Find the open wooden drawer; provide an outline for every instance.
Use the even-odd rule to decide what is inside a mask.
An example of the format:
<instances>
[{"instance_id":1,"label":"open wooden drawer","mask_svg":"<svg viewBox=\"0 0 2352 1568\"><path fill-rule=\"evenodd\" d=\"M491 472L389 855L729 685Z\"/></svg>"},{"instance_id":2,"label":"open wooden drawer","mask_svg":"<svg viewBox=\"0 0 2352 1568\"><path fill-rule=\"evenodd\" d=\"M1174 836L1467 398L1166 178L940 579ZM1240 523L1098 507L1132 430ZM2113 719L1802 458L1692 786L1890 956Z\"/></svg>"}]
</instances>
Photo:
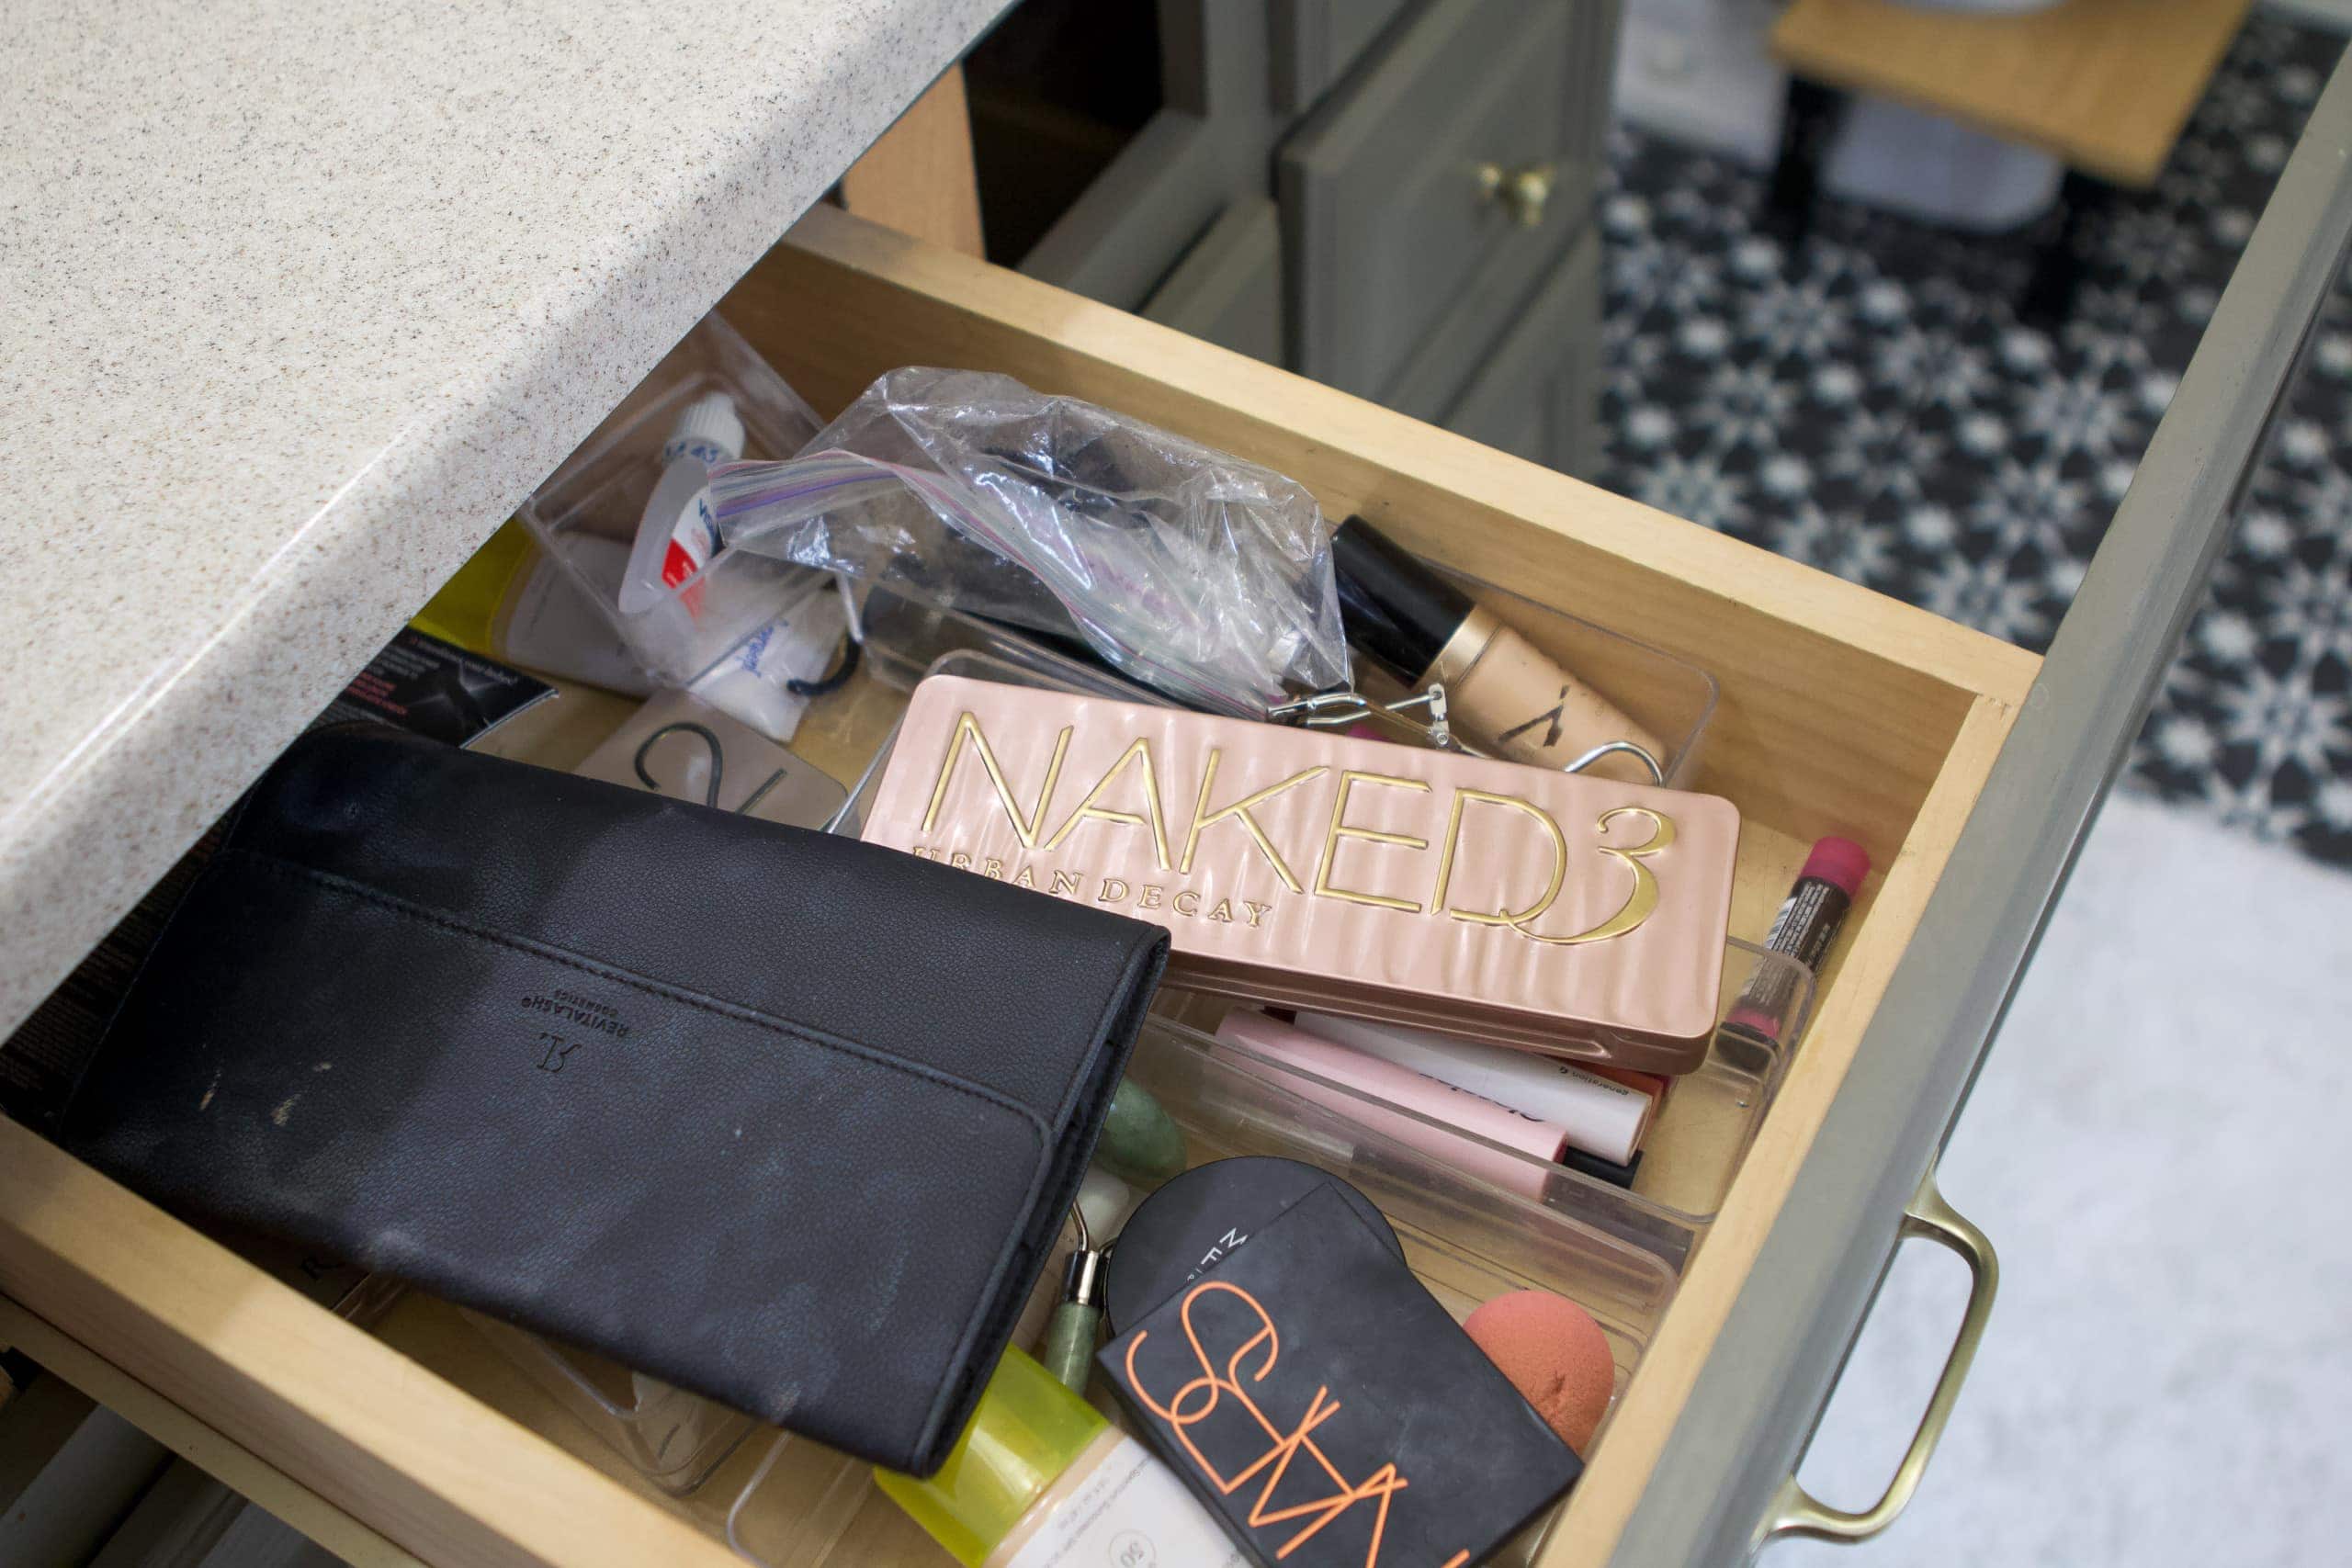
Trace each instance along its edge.
<instances>
[{"instance_id":1,"label":"open wooden drawer","mask_svg":"<svg viewBox=\"0 0 2352 1568\"><path fill-rule=\"evenodd\" d=\"M1779 1097L1637 1367L1540 1562L1560 1568L1610 1562L1824 1126L2035 682L2039 660L2007 645L1386 411L1050 288L820 209L748 276L720 309L822 412L836 409L880 371L909 362L989 368L1121 409L1296 476L1334 516L1360 511L1439 561L1648 640L1715 672L1723 689L1700 786L1731 795L1747 817L1733 929L1758 938L1813 838L1833 830L1860 839L1880 868L1858 905ZM359 1560L460 1564L737 1564L710 1504L670 1500L639 1480L434 1303L392 1316L385 1339L344 1322L12 1123L0 1122L0 1288L62 1340L89 1352L191 1418L207 1440L246 1450L324 1502L327 1543ZM911 1566L947 1561L876 1495L831 1562ZM1878 1215L1883 1247L1901 1194ZM1914 1134L1929 1155L1941 1122Z\"/></svg>"}]
</instances>

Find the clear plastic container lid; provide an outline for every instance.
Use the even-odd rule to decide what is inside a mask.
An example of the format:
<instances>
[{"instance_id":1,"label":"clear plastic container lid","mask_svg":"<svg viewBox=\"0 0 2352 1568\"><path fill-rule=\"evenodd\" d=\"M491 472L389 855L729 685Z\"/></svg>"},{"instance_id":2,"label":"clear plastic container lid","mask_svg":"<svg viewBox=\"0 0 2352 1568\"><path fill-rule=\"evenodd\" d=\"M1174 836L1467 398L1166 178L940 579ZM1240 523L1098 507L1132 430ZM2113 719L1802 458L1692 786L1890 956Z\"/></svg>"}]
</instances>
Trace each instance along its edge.
<instances>
[{"instance_id":1,"label":"clear plastic container lid","mask_svg":"<svg viewBox=\"0 0 2352 1568\"><path fill-rule=\"evenodd\" d=\"M484 1314L466 1310L462 1315L537 1384L661 1490L682 1496L700 1487L759 1427L752 1417L575 1348L560 1345Z\"/></svg>"},{"instance_id":2,"label":"clear plastic container lid","mask_svg":"<svg viewBox=\"0 0 2352 1568\"><path fill-rule=\"evenodd\" d=\"M664 471L663 454L688 411L718 392L725 394L741 423L743 457L777 459L796 454L822 423L794 389L715 312L697 323L563 465L527 498L516 514L662 685L686 686L802 593L816 573L773 559L722 547L696 571L634 614L619 608L620 591L645 509Z\"/></svg>"}]
</instances>

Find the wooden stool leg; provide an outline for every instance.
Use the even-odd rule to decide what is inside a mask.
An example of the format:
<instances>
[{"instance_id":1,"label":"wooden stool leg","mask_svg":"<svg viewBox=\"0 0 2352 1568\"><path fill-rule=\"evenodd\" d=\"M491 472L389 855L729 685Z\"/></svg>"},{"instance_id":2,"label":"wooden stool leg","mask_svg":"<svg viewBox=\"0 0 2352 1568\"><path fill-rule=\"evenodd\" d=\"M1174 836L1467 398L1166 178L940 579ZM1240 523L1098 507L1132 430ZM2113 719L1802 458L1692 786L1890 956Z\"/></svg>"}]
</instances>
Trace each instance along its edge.
<instances>
[{"instance_id":1,"label":"wooden stool leg","mask_svg":"<svg viewBox=\"0 0 2352 1568\"><path fill-rule=\"evenodd\" d=\"M1768 220L1788 243L1797 243L1809 232L1817 194L1821 161L1842 119L1846 99L1841 91L1791 75L1779 152L1770 187Z\"/></svg>"},{"instance_id":2,"label":"wooden stool leg","mask_svg":"<svg viewBox=\"0 0 2352 1568\"><path fill-rule=\"evenodd\" d=\"M2086 220L2112 200L2115 187L2089 175L2070 169L2064 176L2058 197L2055 231L2041 251L2018 308L2022 321L2045 331L2054 331L2070 314L2082 273L2081 237Z\"/></svg>"}]
</instances>

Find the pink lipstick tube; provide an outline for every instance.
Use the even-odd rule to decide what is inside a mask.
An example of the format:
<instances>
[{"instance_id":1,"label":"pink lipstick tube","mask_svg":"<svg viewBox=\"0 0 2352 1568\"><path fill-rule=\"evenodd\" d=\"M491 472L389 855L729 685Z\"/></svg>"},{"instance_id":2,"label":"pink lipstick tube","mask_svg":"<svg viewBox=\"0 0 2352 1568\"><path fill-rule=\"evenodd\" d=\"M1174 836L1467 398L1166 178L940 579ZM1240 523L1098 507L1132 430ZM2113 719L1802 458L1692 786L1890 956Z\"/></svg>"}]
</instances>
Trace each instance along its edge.
<instances>
[{"instance_id":1,"label":"pink lipstick tube","mask_svg":"<svg viewBox=\"0 0 2352 1568\"><path fill-rule=\"evenodd\" d=\"M1657 1100L1655 1095L1546 1055L1464 1042L1406 1026L1302 1011L1296 1025L1306 1032L1558 1128L1569 1145L1616 1164L1630 1161L1641 1145Z\"/></svg>"},{"instance_id":2,"label":"pink lipstick tube","mask_svg":"<svg viewBox=\"0 0 2352 1568\"><path fill-rule=\"evenodd\" d=\"M1217 1031L1216 1040L1296 1072L1265 1072L1290 1091L1418 1149L1433 1159L1502 1188L1541 1200L1546 1190L1550 1173L1534 1160L1555 1165L1565 1142L1565 1130L1437 1080L1290 1027L1252 1010L1229 1010ZM1401 1107L1418 1116L1384 1113L1379 1105ZM1531 1156L1529 1160L1513 1159L1488 1143ZM1474 1137L1453 1136L1446 1129L1455 1128Z\"/></svg>"},{"instance_id":3,"label":"pink lipstick tube","mask_svg":"<svg viewBox=\"0 0 2352 1568\"><path fill-rule=\"evenodd\" d=\"M1794 956L1817 976L1871 864L1867 851L1852 840L1834 836L1818 839L1775 918L1763 945L1770 951ZM1726 1018L1725 1024L1775 1043L1781 1042L1788 1026L1796 978L1784 965L1758 971Z\"/></svg>"}]
</instances>

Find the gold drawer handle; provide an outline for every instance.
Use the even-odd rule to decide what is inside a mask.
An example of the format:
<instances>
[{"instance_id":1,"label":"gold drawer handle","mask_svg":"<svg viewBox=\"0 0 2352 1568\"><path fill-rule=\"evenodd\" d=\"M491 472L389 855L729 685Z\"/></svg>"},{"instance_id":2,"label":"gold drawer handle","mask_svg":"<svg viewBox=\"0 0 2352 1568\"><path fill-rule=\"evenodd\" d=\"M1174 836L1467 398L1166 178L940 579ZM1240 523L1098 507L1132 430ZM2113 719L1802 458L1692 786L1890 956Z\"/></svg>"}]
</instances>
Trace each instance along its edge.
<instances>
[{"instance_id":1,"label":"gold drawer handle","mask_svg":"<svg viewBox=\"0 0 2352 1568\"><path fill-rule=\"evenodd\" d=\"M1521 227L1532 230L1543 226L1549 200L1557 183L1557 166L1549 163L1526 165L1512 171L1492 162L1477 164L1475 171L1482 197L1498 201Z\"/></svg>"},{"instance_id":2,"label":"gold drawer handle","mask_svg":"<svg viewBox=\"0 0 2352 1568\"><path fill-rule=\"evenodd\" d=\"M1983 1232L1950 1207L1941 1197L1931 1170L1906 1211L1897 1239L1919 1238L1934 1241L1954 1252L1968 1265L1972 1278L1969 1302L1951 1351L1913 1438L1883 1495L1866 1511L1849 1512L1830 1507L1807 1494L1792 1472L1782 1483L1758 1537L1758 1546L1789 1535L1835 1541L1860 1542L1881 1533L1896 1519L1914 1495L1946 1426L1985 1329L1998 1281L1998 1265L1994 1247Z\"/></svg>"}]
</instances>

